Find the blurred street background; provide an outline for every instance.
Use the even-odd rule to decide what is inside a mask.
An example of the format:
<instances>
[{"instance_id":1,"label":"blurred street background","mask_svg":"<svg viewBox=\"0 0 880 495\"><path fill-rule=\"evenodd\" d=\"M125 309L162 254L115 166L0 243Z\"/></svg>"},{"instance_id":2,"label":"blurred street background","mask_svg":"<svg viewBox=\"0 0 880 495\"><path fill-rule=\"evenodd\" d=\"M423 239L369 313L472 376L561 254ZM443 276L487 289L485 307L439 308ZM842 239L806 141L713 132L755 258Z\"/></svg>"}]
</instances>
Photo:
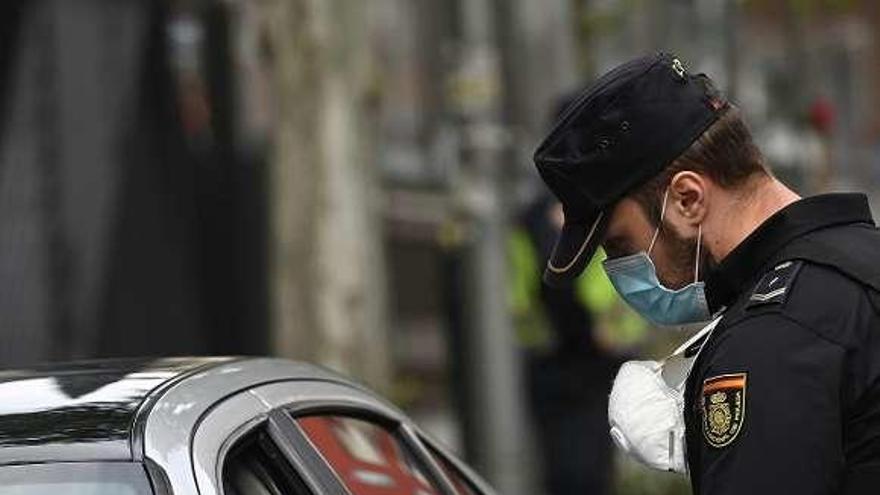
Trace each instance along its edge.
<instances>
[{"instance_id":1,"label":"blurred street background","mask_svg":"<svg viewBox=\"0 0 880 495\"><path fill-rule=\"evenodd\" d=\"M863 190L880 207L880 1L857 0L3 0L0 14L0 367L20 367L39 362L101 357L222 354L268 354L316 362L350 375L383 393L474 466L503 494L688 494L684 478L645 471L617 456L608 440L605 407L615 369L624 359L661 357L684 335L648 327L621 305L596 262L570 291L543 288L539 277L561 217L534 171L530 155L562 107L593 78L626 59L660 50L676 53L691 72L707 72L743 110L776 173L803 194L834 190Z\"/></svg>"}]
</instances>

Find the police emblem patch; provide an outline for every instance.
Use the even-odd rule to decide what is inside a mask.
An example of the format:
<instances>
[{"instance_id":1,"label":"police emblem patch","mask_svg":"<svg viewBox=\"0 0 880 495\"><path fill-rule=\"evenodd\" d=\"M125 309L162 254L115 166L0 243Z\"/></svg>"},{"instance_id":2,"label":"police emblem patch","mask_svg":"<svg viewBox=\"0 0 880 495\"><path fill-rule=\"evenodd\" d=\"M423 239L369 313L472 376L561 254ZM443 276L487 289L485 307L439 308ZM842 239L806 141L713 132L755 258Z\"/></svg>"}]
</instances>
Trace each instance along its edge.
<instances>
[{"instance_id":1,"label":"police emblem patch","mask_svg":"<svg viewBox=\"0 0 880 495\"><path fill-rule=\"evenodd\" d=\"M745 414L746 390L746 373L720 375L706 379L703 384L702 399L703 433L708 444L713 447L720 448L729 445L738 435L742 428Z\"/></svg>"}]
</instances>

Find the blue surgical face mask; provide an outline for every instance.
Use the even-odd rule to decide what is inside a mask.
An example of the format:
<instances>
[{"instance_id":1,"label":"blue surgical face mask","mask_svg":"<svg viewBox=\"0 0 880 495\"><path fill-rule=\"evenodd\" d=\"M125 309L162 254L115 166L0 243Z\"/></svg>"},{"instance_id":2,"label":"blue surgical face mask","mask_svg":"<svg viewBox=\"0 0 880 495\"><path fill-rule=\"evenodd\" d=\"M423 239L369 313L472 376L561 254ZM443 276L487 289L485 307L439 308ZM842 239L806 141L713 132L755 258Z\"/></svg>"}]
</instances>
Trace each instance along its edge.
<instances>
[{"instance_id":1,"label":"blue surgical face mask","mask_svg":"<svg viewBox=\"0 0 880 495\"><path fill-rule=\"evenodd\" d=\"M701 232L701 226L698 231L694 282L676 290L670 289L662 285L657 276L655 267L649 256L657 239L659 232L659 226L652 239L648 252L643 251L632 255L603 261L604 269L611 282L621 297L643 317L658 325L671 326L706 321L711 318L705 294L704 283L699 281L699 271ZM665 214L667 190L661 212L661 225Z\"/></svg>"}]
</instances>

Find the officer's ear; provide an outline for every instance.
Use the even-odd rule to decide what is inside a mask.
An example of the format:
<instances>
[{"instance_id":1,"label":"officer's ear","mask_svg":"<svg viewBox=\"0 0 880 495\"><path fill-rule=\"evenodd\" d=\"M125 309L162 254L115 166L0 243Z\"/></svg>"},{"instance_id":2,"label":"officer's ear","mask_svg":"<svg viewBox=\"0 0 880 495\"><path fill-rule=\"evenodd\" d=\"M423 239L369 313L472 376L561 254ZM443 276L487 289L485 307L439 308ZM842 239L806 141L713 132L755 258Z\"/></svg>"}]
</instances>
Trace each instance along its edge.
<instances>
[{"instance_id":1,"label":"officer's ear","mask_svg":"<svg viewBox=\"0 0 880 495\"><path fill-rule=\"evenodd\" d=\"M691 171L683 171L677 173L672 177L669 188L670 194L668 208L686 225L694 229L703 223L706 215L707 193L710 186L708 179L701 174Z\"/></svg>"}]
</instances>

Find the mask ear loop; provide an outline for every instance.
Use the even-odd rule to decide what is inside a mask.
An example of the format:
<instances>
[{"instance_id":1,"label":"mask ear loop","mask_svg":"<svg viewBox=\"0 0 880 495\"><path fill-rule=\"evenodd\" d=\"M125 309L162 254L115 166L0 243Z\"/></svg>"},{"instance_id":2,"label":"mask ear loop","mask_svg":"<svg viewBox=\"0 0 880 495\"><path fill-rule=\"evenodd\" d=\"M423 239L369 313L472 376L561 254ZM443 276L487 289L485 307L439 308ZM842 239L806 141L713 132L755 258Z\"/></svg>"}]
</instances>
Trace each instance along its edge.
<instances>
[{"instance_id":1,"label":"mask ear loop","mask_svg":"<svg viewBox=\"0 0 880 495\"><path fill-rule=\"evenodd\" d=\"M647 253L649 257L659 235L662 224L665 214L667 203L669 188L667 188L664 193L664 197L663 202L661 209L661 213L657 228L653 236L651 241Z\"/></svg>"},{"instance_id":2,"label":"mask ear loop","mask_svg":"<svg viewBox=\"0 0 880 495\"><path fill-rule=\"evenodd\" d=\"M699 282L699 273L700 259L701 237L701 229L702 225L699 223L698 229L698 233L696 250L695 271L695 283Z\"/></svg>"},{"instance_id":3,"label":"mask ear loop","mask_svg":"<svg viewBox=\"0 0 880 495\"><path fill-rule=\"evenodd\" d=\"M702 354L703 350L708 342L710 340L722 317L718 316L711 324L712 326L703 340L700 345L696 353L693 357L689 365L685 380L687 380L692 372L695 365L698 357Z\"/></svg>"}]
</instances>

